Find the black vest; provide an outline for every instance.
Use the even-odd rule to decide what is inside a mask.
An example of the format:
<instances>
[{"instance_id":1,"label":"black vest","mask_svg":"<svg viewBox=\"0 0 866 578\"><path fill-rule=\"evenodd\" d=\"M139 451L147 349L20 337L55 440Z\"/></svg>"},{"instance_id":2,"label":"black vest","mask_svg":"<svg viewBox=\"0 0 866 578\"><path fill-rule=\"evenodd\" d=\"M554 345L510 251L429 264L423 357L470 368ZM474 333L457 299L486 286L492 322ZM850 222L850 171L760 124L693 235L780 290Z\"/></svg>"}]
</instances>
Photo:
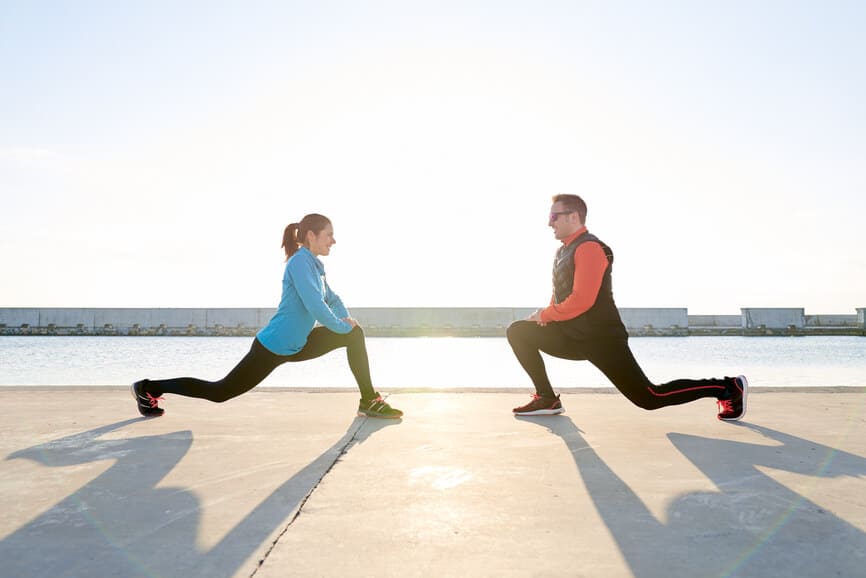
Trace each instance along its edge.
<instances>
[{"instance_id":1,"label":"black vest","mask_svg":"<svg viewBox=\"0 0 866 578\"><path fill-rule=\"evenodd\" d=\"M561 322L566 333L575 338L606 337L627 338L627 333L614 301L612 291L612 267L614 259L612 250L595 236L586 232L570 243L560 248L557 252L553 268L553 287L554 303L561 303L572 293L575 269L574 256L577 247L586 242L594 242L599 244L603 250L609 264L604 274L601 286L595 302L591 308L578 317Z\"/></svg>"}]
</instances>

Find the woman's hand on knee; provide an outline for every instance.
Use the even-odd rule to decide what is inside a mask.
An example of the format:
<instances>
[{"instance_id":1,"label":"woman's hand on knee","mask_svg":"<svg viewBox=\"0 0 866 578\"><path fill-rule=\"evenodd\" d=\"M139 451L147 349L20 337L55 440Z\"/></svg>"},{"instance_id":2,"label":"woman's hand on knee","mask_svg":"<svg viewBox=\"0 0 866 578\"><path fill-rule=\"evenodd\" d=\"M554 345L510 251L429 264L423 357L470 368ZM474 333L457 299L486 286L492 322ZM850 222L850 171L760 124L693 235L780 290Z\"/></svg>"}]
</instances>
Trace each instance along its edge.
<instances>
[{"instance_id":1,"label":"woman's hand on knee","mask_svg":"<svg viewBox=\"0 0 866 578\"><path fill-rule=\"evenodd\" d=\"M360 324L354 318L348 317L344 317L346 318L342 318L342 320L350 324L353 329L360 326Z\"/></svg>"}]
</instances>

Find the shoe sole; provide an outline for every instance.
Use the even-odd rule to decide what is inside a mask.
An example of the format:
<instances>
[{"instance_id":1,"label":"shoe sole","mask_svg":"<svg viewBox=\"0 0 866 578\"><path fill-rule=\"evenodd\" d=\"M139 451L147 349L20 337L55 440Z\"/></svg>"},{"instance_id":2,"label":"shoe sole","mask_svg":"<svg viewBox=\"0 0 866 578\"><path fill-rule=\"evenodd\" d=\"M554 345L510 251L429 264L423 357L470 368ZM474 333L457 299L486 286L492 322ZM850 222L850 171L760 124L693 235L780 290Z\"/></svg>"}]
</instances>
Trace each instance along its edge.
<instances>
[{"instance_id":1,"label":"shoe sole","mask_svg":"<svg viewBox=\"0 0 866 578\"><path fill-rule=\"evenodd\" d=\"M375 418L382 419L398 419L402 418L402 414L398 415L387 415L376 413L369 413L358 411L357 414L358 416Z\"/></svg>"},{"instance_id":2,"label":"shoe sole","mask_svg":"<svg viewBox=\"0 0 866 578\"><path fill-rule=\"evenodd\" d=\"M736 379L742 384L742 405L743 405L741 414L739 416L730 418L719 418L720 420L725 421L736 421L740 420L745 416L747 407L748 386L748 382L747 378L743 375L739 375Z\"/></svg>"},{"instance_id":3,"label":"shoe sole","mask_svg":"<svg viewBox=\"0 0 866 578\"><path fill-rule=\"evenodd\" d=\"M524 416L547 415L555 415L560 414L565 412L564 408L560 407L561 408L549 409L543 409L526 412L512 412L517 416Z\"/></svg>"}]
</instances>

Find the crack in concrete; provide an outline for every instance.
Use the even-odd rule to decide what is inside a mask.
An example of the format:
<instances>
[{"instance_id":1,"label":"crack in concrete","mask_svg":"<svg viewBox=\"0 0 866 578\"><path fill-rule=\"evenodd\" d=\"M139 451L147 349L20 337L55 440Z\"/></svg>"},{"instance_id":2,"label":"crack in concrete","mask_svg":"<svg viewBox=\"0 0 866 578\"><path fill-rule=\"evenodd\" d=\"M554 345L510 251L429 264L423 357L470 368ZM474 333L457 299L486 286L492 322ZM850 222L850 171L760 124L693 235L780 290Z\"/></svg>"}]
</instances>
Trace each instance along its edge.
<instances>
[{"instance_id":1,"label":"crack in concrete","mask_svg":"<svg viewBox=\"0 0 866 578\"><path fill-rule=\"evenodd\" d=\"M347 441L339 450L334 460L326 470L318 479L311 489L300 501L293 515L281 532L276 537L271 544L250 575L250 578L254 577L265 562L280 540L287 532L300 515L306 503L324 479L332 470L344 455L345 455L356 440L358 433L367 421L370 418L364 417L352 432Z\"/></svg>"}]
</instances>

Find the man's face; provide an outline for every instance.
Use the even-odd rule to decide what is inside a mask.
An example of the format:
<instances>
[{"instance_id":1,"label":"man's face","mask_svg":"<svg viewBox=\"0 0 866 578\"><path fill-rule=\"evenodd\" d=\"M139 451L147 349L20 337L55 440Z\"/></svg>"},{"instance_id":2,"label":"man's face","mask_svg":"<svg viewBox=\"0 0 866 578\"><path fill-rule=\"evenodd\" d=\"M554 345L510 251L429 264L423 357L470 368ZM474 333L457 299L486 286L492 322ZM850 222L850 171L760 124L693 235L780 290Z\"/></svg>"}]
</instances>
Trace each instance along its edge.
<instances>
[{"instance_id":1,"label":"man's face","mask_svg":"<svg viewBox=\"0 0 866 578\"><path fill-rule=\"evenodd\" d=\"M549 220L549 226L553 229L554 235L557 240L563 240L572 235L583 226L579 219L578 213L569 211L562 203L556 202L551 206Z\"/></svg>"}]
</instances>

